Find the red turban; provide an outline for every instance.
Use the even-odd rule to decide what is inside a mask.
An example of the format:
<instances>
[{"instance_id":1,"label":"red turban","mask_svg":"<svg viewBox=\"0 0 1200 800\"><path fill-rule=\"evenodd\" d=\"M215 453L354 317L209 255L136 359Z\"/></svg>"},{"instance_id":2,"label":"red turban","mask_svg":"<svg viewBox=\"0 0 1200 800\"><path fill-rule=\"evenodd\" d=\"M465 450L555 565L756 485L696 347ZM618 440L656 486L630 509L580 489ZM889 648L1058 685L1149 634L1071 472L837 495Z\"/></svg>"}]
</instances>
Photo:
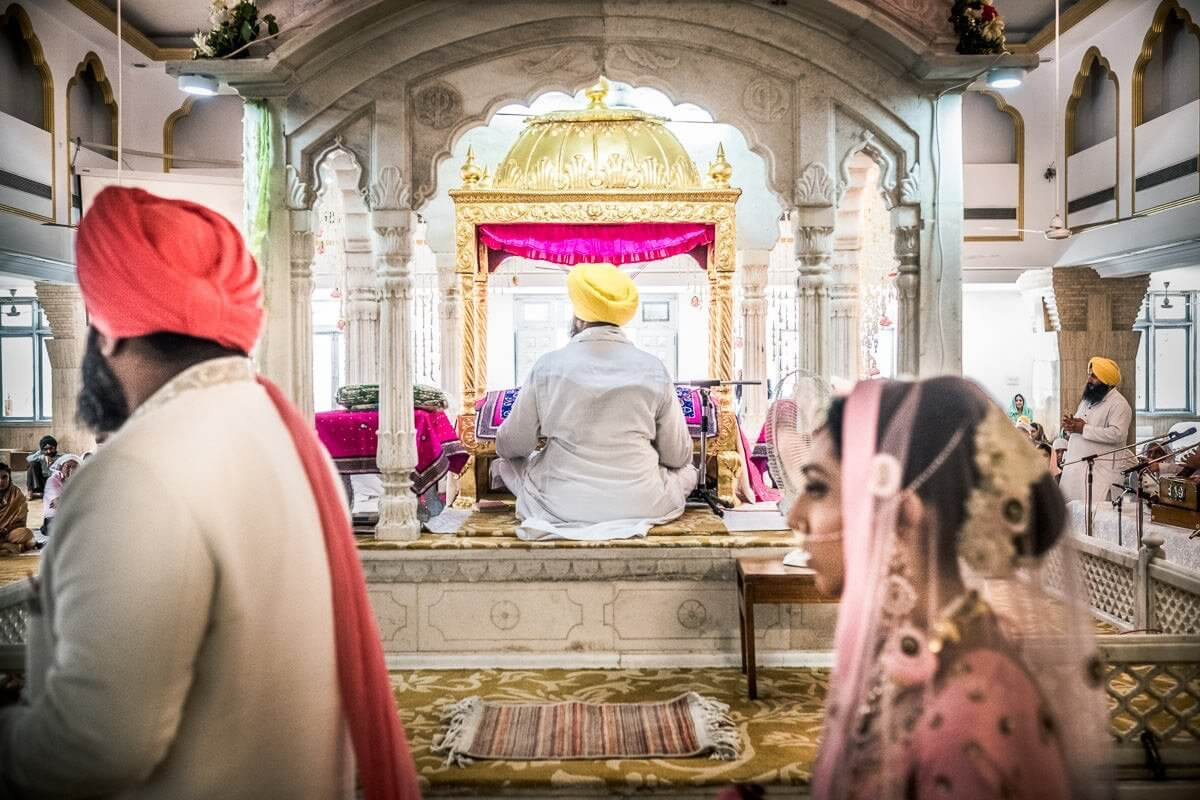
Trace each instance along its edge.
<instances>
[{"instance_id":1,"label":"red turban","mask_svg":"<svg viewBox=\"0 0 1200 800\"><path fill-rule=\"evenodd\" d=\"M263 316L257 266L235 227L221 215L195 203L158 197L139 189L111 187L101 191L80 224L76 246L78 277L91 324L111 338L130 338L164 331L208 339L249 352L258 336ZM379 636L342 493L310 421L305 420L278 388L260 375L259 380L275 406L294 443L316 501L330 571L339 690L365 800L415 800L420 797L418 777L396 709Z\"/></svg>"},{"instance_id":2,"label":"red turban","mask_svg":"<svg viewBox=\"0 0 1200 800\"><path fill-rule=\"evenodd\" d=\"M91 324L109 338L131 338L159 332L172 332L210 340L249 353L261 329L263 314L257 267L236 227L222 215L196 203L159 197L137 188L109 187L99 193L80 223L76 244L77 275Z\"/></svg>"}]
</instances>

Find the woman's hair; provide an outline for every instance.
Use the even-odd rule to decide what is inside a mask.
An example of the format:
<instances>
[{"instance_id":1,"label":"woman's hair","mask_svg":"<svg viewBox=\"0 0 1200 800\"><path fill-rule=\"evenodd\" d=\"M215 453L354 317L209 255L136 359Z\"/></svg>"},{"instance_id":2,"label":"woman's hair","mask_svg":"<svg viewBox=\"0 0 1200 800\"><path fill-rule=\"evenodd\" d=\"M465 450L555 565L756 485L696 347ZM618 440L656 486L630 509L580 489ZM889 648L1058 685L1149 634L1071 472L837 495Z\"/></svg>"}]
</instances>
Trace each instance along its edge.
<instances>
[{"instance_id":1,"label":"woman's hair","mask_svg":"<svg viewBox=\"0 0 1200 800\"><path fill-rule=\"evenodd\" d=\"M886 381L881 395L877 446L892 424L907 424L913 426L901 484L908 487L942 454L960 427L966 427L965 433L936 470L929 475L917 489L917 497L936 515L941 536L937 544L939 569L957 570L957 534L965 522L966 504L971 490L980 480L975 461L975 430L993 404L974 383L955 376L941 376L916 383ZM1067 516L1064 502L1053 478L1047 473L1038 478L1031 491L1030 526L1027 549L1034 555L1041 555L1051 548L1063 532ZM832 436L834 453L841 459L845 404L843 398L836 398L828 412L826 427ZM911 419L896 419L894 415L905 397L919 386L921 391L917 407Z\"/></svg>"}]
</instances>

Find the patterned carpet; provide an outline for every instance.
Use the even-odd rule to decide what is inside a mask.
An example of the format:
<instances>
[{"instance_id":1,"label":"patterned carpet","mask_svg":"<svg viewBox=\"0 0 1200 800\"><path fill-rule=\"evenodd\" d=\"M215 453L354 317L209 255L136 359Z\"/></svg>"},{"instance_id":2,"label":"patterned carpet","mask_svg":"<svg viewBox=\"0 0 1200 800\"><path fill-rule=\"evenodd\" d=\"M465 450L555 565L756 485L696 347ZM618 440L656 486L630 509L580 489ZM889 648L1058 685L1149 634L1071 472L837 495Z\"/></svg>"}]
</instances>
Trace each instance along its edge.
<instances>
[{"instance_id":1,"label":"patterned carpet","mask_svg":"<svg viewBox=\"0 0 1200 800\"><path fill-rule=\"evenodd\" d=\"M736 668L697 670L673 669L609 670L473 670L398 672L392 675L397 701L422 779L431 792L477 794L565 786L629 793L660 787L715 787L737 782L795 786L807 783L821 726L828 671L819 669L760 669L758 674L759 700L746 699L744 678ZM432 740L442 729L439 710L443 705L473 695L505 702L578 700L592 702L638 702L670 700L686 689L727 703L742 740L742 753L735 761L719 761L703 757L684 759L618 759L603 761L478 762L464 767L449 767L431 751Z\"/></svg>"}]
</instances>

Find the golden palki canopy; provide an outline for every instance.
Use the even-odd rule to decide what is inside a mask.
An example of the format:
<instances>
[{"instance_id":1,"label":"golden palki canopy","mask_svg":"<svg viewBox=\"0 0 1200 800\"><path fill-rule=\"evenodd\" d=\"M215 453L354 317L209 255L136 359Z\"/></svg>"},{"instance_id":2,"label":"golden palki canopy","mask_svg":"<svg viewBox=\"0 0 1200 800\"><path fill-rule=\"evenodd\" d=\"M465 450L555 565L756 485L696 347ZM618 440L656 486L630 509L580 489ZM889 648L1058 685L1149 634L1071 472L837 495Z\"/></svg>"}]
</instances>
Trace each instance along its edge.
<instances>
[{"instance_id":1,"label":"golden palki canopy","mask_svg":"<svg viewBox=\"0 0 1200 800\"><path fill-rule=\"evenodd\" d=\"M554 112L529 119L523 132L499 165L490 188L523 191L662 190L691 190L704 188L698 170L675 135L663 125L666 119L633 109L613 109L604 104L609 84L603 79L586 92L590 102L585 110ZM716 186L728 186L729 166L721 152L710 170L710 177ZM464 187L476 185L486 177L470 155L463 169Z\"/></svg>"}]
</instances>

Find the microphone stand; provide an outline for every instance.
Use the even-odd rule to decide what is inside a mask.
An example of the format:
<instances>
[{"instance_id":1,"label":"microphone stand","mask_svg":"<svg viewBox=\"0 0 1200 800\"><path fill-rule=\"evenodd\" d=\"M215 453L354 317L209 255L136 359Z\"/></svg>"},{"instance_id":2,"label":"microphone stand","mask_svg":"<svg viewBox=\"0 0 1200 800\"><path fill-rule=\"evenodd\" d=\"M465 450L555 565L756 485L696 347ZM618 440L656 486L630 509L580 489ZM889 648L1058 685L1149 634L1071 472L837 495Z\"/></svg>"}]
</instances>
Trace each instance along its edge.
<instances>
[{"instance_id":1,"label":"microphone stand","mask_svg":"<svg viewBox=\"0 0 1200 800\"><path fill-rule=\"evenodd\" d=\"M1094 461L1099 458L1113 455L1133 448L1137 448L1159 441L1171 441L1183 437L1167 433L1104 452L1082 457L1074 461L1065 463L1062 468L1081 463L1086 463L1087 469L1085 500L1086 507L1085 520L1085 536L1093 537L1093 521L1092 517L1093 501ZM1072 433L1071 435L1081 435Z\"/></svg>"},{"instance_id":2,"label":"microphone stand","mask_svg":"<svg viewBox=\"0 0 1200 800\"><path fill-rule=\"evenodd\" d=\"M709 424L710 389L720 386L760 385L761 381L739 381L697 380L688 382L678 382L674 385L694 387L700 393L701 403L700 444L700 461L697 485L687 497L687 502L704 503L717 517L724 517L724 512L722 506L726 506L708 486L707 475L708 441L710 431Z\"/></svg>"}]
</instances>

